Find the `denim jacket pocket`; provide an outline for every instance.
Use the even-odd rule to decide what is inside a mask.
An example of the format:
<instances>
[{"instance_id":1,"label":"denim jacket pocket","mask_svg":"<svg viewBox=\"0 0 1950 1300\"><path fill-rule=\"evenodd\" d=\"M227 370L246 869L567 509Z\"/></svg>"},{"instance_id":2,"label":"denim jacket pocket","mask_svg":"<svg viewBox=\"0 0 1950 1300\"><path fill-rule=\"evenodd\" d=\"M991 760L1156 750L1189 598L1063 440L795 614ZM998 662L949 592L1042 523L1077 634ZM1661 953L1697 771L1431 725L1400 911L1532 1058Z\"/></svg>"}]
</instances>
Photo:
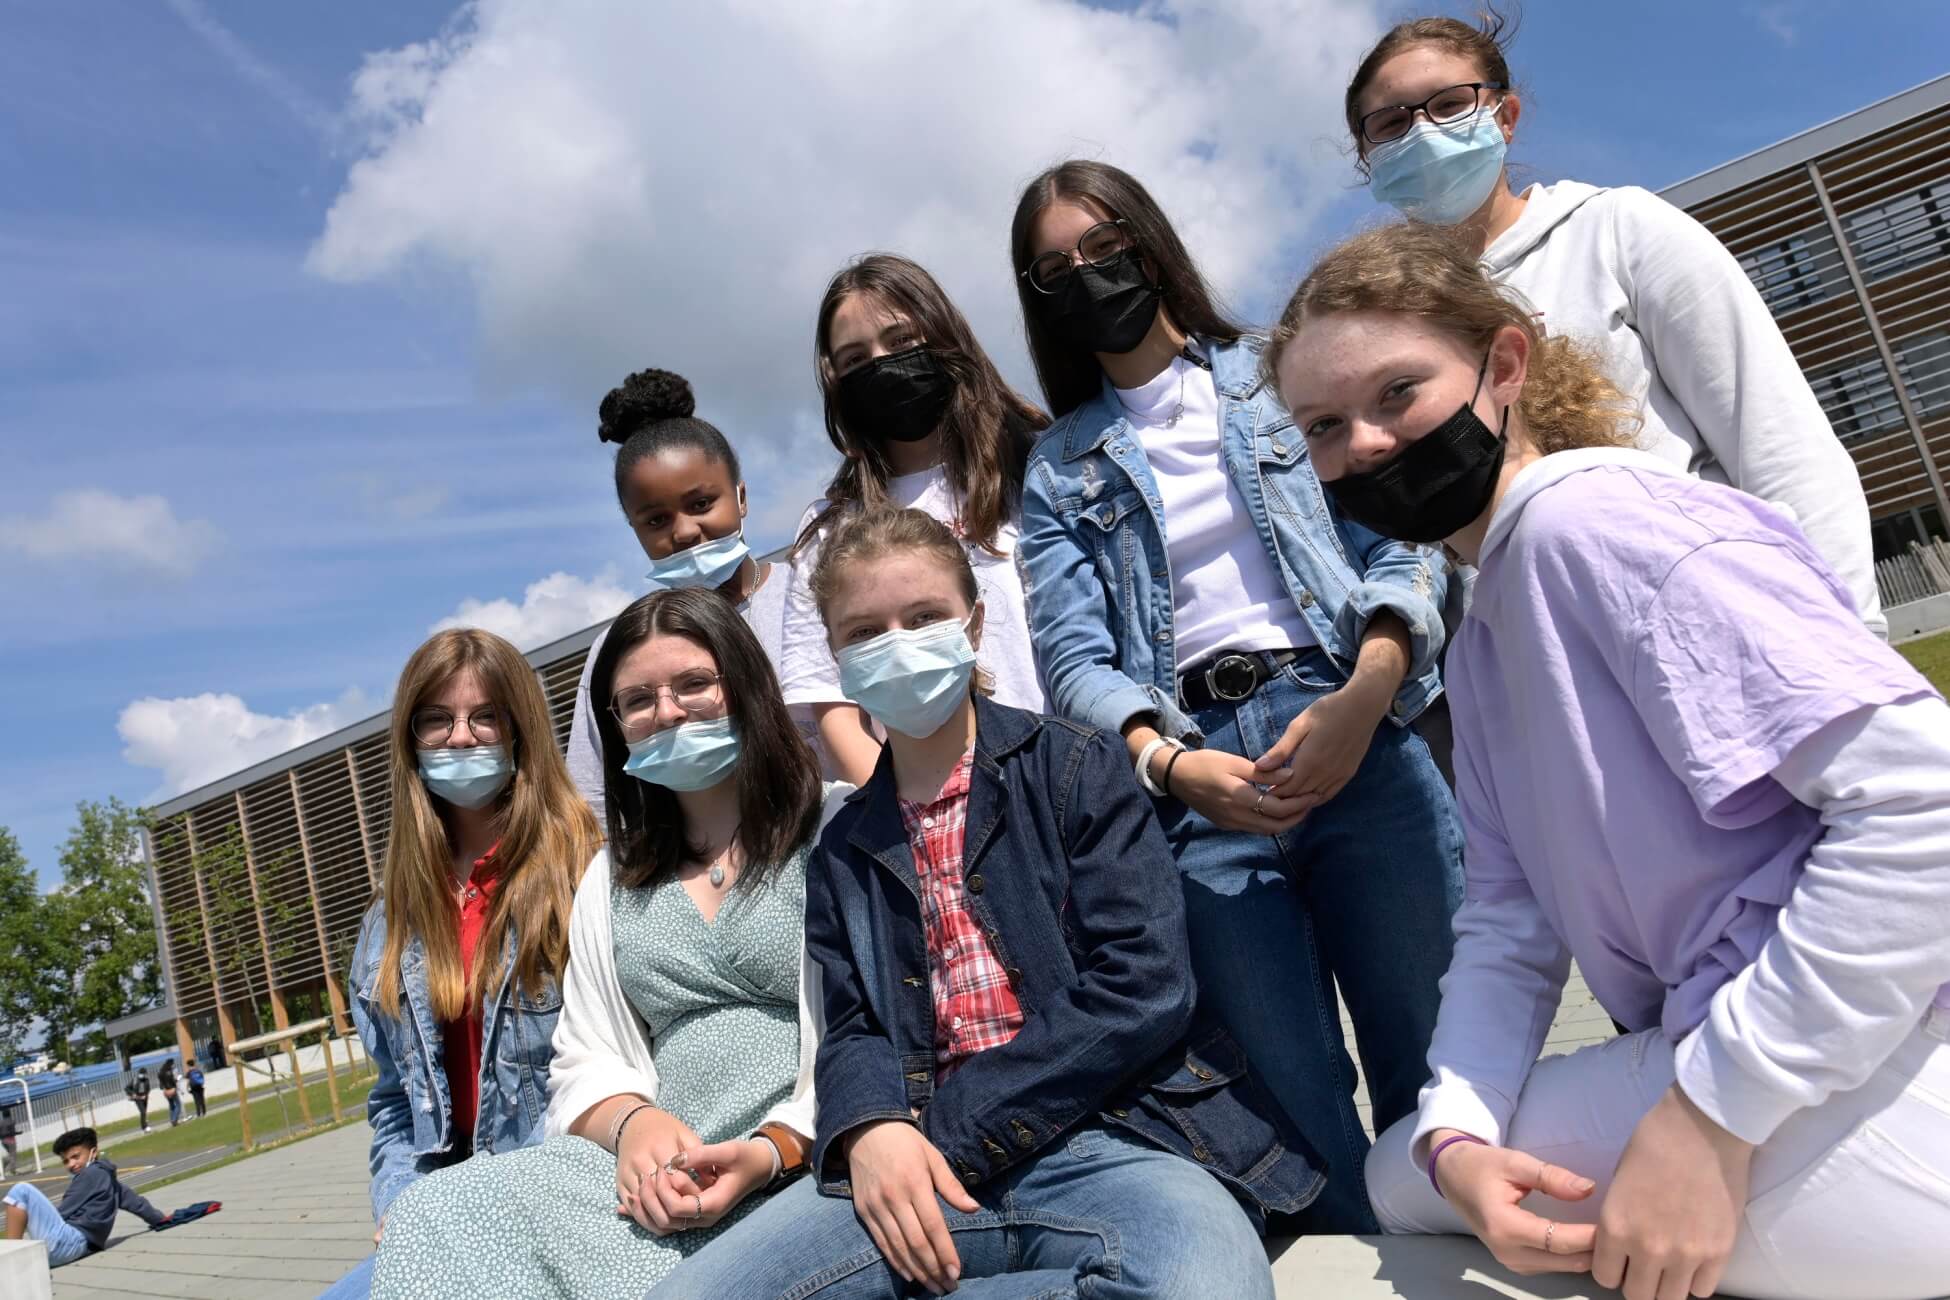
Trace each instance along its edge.
<instances>
[{"instance_id":1,"label":"denim jacket pocket","mask_svg":"<svg viewBox=\"0 0 1950 1300\"><path fill-rule=\"evenodd\" d=\"M1272 466L1282 468L1290 467L1307 455L1304 439L1289 417L1283 417L1267 427L1255 431L1255 454L1262 467Z\"/></svg>"},{"instance_id":2,"label":"denim jacket pocket","mask_svg":"<svg viewBox=\"0 0 1950 1300\"><path fill-rule=\"evenodd\" d=\"M1291 1214L1316 1199L1325 1182L1320 1160L1266 1091L1249 1073L1244 1052L1223 1029L1215 1027L1194 1039L1174 1068L1165 1068L1151 1081L1136 1110L1116 1119L1199 1163L1266 1211ZM1172 1132L1157 1134L1144 1119L1163 1120Z\"/></svg>"}]
</instances>

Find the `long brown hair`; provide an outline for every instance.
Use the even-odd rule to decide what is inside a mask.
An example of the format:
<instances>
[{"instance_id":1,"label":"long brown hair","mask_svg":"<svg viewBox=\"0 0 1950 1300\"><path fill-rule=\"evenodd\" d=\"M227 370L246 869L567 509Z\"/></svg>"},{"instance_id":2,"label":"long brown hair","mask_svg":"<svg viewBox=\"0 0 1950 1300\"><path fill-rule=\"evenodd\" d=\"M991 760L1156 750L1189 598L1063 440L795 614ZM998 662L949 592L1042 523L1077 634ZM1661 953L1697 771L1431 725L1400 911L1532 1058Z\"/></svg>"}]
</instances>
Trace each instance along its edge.
<instances>
[{"instance_id":1,"label":"long brown hair","mask_svg":"<svg viewBox=\"0 0 1950 1300\"><path fill-rule=\"evenodd\" d=\"M906 316L939 362L956 381L955 393L942 423L941 448L945 472L958 512L958 528L965 539L997 555L996 535L1018 512L1023 478L1033 435L1049 425L1049 417L1010 387L975 336L969 323L931 274L912 260L890 253L868 253L833 276L819 305L815 342L815 367L829 439L845 458L826 489L827 504L803 531L795 546L804 547L846 510L885 503L890 469L885 448L878 441L849 432L841 417L829 336L833 318L844 300L861 293Z\"/></svg>"},{"instance_id":2,"label":"long brown hair","mask_svg":"<svg viewBox=\"0 0 1950 1300\"><path fill-rule=\"evenodd\" d=\"M515 945L514 984L533 998L560 976L568 958L568 924L574 886L601 842L594 816L576 792L556 744L547 704L535 672L515 647L501 637L479 629L451 629L437 633L415 651L402 672L394 697L389 732L392 813L382 881L387 936L375 987L376 1001L390 1012L398 1008L401 960L408 942L418 937L426 952L429 998L434 1016L450 1021L481 1005L502 975L500 956L512 931ZM472 671L507 726L505 740L515 771L496 807L500 880L481 936L471 977L463 984L454 904L452 848L440 814L420 778L410 719L423 703L458 673Z\"/></svg>"},{"instance_id":3,"label":"long brown hair","mask_svg":"<svg viewBox=\"0 0 1950 1300\"><path fill-rule=\"evenodd\" d=\"M817 831L822 789L815 756L789 716L775 672L759 641L728 600L713 590L671 589L651 593L630 604L612 623L597 655L589 683L602 750L609 840L615 885L638 889L668 877L700 851L691 843L681 804L673 792L625 772L629 745L611 708L616 670L623 657L655 636L679 636L698 644L715 658L727 712L740 739L740 752L732 777L737 783L740 823L737 835L746 860L735 888L756 889Z\"/></svg>"},{"instance_id":4,"label":"long brown hair","mask_svg":"<svg viewBox=\"0 0 1950 1300\"><path fill-rule=\"evenodd\" d=\"M807 582L823 622L828 619L830 606L846 580L845 572L853 564L891 554L919 553L950 572L971 608L980 602L979 586L966 551L944 524L922 510L883 505L848 514L822 546ZM971 689L983 695L993 695L994 677L978 664L972 678Z\"/></svg>"},{"instance_id":5,"label":"long brown hair","mask_svg":"<svg viewBox=\"0 0 1950 1300\"><path fill-rule=\"evenodd\" d=\"M1505 53L1520 27L1520 11L1513 0L1506 0L1511 11L1507 16L1488 4L1478 12L1476 25L1450 17L1428 17L1401 22L1388 30L1364 56L1349 83L1344 98L1344 116L1357 152L1357 164L1365 173L1367 145L1360 133L1359 99L1382 66L1396 55L1421 46L1432 46L1473 61L1482 79L1515 90Z\"/></svg>"},{"instance_id":6,"label":"long brown hair","mask_svg":"<svg viewBox=\"0 0 1950 1300\"><path fill-rule=\"evenodd\" d=\"M1101 213L1106 219L1120 220L1162 289L1162 305L1177 326L1188 333L1231 343L1246 331L1223 308L1159 204L1134 176L1106 163L1072 159L1045 171L1030 182L1019 199L1010 230L1011 255L1029 351L1050 410L1060 417L1101 393L1103 373L1093 353L1064 344L1049 328L1042 315L1047 297L1032 287L1024 274L1034 257L1034 226L1044 212L1058 202L1076 203Z\"/></svg>"},{"instance_id":7,"label":"long brown hair","mask_svg":"<svg viewBox=\"0 0 1950 1300\"><path fill-rule=\"evenodd\" d=\"M1454 229L1406 221L1377 228L1349 239L1323 256L1301 282L1271 333L1261 361L1262 375L1277 390L1280 359L1308 318L1345 313L1370 312L1417 316L1486 353L1495 335L1506 327L1521 330L1530 343L1527 375L1518 404L1530 441L1544 454L1581 447L1634 445L1638 416L1636 407L1609 381L1596 350L1568 336L1544 335L1529 304L1484 273L1478 258Z\"/></svg>"}]
</instances>

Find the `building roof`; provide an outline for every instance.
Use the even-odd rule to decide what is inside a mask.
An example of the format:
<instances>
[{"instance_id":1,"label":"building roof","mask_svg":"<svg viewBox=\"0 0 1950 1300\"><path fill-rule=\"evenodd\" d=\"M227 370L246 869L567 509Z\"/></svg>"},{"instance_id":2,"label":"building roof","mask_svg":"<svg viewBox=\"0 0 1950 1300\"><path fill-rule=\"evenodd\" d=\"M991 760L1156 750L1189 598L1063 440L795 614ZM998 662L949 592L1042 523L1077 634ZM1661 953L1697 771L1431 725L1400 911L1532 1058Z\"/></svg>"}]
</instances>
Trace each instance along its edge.
<instances>
[{"instance_id":1,"label":"building roof","mask_svg":"<svg viewBox=\"0 0 1950 1300\"><path fill-rule=\"evenodd\" d=\"M1684 210L1792 167L1799 166L1950 103L1950 74L1946 74L1679 182L1661 191L1661 197Z\"/></svg>"}]
</instances>

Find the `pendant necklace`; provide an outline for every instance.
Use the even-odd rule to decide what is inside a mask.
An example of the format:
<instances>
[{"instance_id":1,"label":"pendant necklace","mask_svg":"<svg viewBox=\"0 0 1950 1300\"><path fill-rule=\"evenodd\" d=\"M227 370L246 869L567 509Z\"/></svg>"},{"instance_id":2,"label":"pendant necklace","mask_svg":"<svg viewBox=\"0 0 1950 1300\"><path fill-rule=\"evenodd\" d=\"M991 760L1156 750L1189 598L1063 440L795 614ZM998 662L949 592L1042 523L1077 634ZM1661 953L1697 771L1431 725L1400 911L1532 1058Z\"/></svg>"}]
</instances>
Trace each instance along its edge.
<instances>
[{"instance_id":1,"label":"pendant necklace","mask_svg":"<svg viewBox=\"0 0 1950 1300\"><path fill-rule=\"evenodd\" d=\"M1175 408L1169 417L1164 422L1166 429L1174 428L1184 413L1186 369L1181 367L1179 371L1180 381L1177 400Z\"/></svg>"},{"instance_id":2,"label":"pendant necklace","mask_svg":"<svg viewBox=\"0 0 1950 1300\"><path fill-rule=\"evenodd\" d=\"M722 859L729 854L736 841L739 828L735 827L727 843L718 860L709 867L708 878L713 888L723 888L726 878L726 869Z\"/></svg>"}]
</instances>

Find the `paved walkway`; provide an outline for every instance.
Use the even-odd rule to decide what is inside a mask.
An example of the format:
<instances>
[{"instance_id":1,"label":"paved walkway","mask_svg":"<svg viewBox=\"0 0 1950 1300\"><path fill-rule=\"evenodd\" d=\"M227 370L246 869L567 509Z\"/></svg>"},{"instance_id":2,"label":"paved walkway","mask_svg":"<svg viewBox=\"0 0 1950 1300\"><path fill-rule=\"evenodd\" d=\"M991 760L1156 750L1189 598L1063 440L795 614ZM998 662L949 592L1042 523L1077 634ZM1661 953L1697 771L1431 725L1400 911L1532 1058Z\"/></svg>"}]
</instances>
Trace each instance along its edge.
<instances>
[{"instance_id":1,"label":"paved walkway","mask_svg":"<svg viewBox=\"0 0 1950 1300\"><path fill-rule=\"evenodd\" d=\"M55 1272L54 1300L127 1300L172 1297L199 1300L309 1300L366 1256L371 1248L366 1125L355 1124L165 1186L151 1197L164 1210L201 1200L222 1200L224 1211L165 1233L152 1233L133 1215L121 1215L109 1249ZM1576 1300L1607 1295L1583 1281L1524 1281L1503 1273L1475 1242L1465 1239L1376 1239L1337 1237L1274 1243L1275 1271L1282 1295L1310 1300L1400 1296L1410 1300L1516 1297ZM1580 980L1573 979L1547 1043L1546 1052L1566 1051L1614 1032Z\"/></svg>"},{"instance_id":2,"label":"paved walkway","mask_svg":"<svg viewBox=\"0 0 1950 1300\"><path fill-rule=\"evenodd\" d=\"M126 1212L119 1218L108 1249L54 1272L54 1300L96 1300L169 1297L203 1300L310 1300L370 1252L372 1231L366 1161L370 1130L357 1123L163 1187L151 1196L164 1211L200 1200L223 1201L222 1212L159 1234Z\"/></svg>"}]
</instances>

